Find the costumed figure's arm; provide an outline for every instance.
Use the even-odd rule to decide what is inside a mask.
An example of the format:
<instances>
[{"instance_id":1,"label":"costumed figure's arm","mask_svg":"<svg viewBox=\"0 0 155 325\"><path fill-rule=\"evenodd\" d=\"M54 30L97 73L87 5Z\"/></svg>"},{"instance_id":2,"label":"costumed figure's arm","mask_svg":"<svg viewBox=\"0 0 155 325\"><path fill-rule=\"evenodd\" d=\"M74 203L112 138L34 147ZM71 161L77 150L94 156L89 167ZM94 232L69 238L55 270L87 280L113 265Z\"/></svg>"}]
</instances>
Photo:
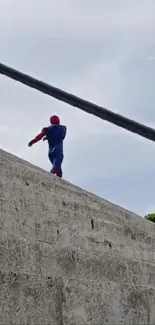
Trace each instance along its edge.
<instances>
[{"instance_id":1,"label":"costumed figure's arm","mask_svg":"<svg viewBox=\"0 0 155 325\"><path fill-rule=\"evenodd\" d=\"M44 137L46 137L47 133L47 129L45 128L43 129L42 129L41 133L40 133L33 139L29 142L28 146L30 147L34 144L39 141Z\"/></svg>"}]
</instances>

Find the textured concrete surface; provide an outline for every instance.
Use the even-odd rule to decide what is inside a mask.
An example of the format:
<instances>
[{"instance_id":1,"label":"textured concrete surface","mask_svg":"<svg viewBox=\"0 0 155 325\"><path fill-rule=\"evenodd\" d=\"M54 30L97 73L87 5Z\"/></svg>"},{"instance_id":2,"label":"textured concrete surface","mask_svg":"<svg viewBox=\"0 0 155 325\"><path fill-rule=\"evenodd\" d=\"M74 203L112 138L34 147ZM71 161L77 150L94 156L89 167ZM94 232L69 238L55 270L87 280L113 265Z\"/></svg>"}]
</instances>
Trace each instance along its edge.
<instances>
[{"instance_id":1,"label":"textured concrete surface","mask_svg":"<svg viewBox=\"0 0 155 325\"><path fill-rule=\"evenodd\" d=\"M97 197L53 176L46 172L18 158L0 150L0 325L151 325L155 325L155 225L134 214Z\"/></svg>"}]
</instances>

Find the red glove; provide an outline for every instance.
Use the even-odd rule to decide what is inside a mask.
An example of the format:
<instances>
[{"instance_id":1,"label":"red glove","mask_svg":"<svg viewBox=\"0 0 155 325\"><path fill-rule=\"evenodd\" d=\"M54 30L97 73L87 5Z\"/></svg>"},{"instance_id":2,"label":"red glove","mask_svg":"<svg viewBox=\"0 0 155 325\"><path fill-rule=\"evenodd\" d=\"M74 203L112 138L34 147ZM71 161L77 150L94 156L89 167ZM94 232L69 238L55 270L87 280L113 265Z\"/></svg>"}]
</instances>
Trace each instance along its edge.
<instances>
[{"instance_id":1,"label":"red glove","mask_svg":"<svg viewBox=\"0 0 155 325\"><path fill-rule=\"evenodd\" d=\"M34 143L32 139L28 144L29 148L30 146L31 148Z\"/></svg>"}]
</instances>

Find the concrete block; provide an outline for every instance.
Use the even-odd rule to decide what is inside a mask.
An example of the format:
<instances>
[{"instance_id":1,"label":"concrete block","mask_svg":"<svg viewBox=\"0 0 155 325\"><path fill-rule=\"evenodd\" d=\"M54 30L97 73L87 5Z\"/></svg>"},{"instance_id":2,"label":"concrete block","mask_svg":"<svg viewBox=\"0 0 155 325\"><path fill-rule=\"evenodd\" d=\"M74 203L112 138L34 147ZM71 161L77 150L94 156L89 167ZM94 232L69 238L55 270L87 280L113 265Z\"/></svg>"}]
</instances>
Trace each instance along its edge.
<instances>
[{"instance_id":1,"label":"concrete block","mask_svg":"<svg viewBox=\"0 0 155 325\"><path fill-rule=\"evenodd\" d=\"M86 325L155 325L155 225L133 213L104 200L48 173L0 149L0 325Z\"/></svg>"}]
</instances>

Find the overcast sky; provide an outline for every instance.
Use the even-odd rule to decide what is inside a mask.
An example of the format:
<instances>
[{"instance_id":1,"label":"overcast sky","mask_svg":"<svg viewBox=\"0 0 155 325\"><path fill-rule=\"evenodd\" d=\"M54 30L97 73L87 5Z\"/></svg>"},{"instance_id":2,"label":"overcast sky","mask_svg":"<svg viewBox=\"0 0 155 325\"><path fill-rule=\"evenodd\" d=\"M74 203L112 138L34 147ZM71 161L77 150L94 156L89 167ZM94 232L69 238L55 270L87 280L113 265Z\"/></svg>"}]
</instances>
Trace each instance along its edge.
<instances>
[{"instance_id":1,"label":"overcast sky","mask_svg":"<svg viewBox=\"0 0 155 325\"><path fill-rule=\"evenodd\" d=\"M43 0L0 0L0 61L6 64L84 98L88 99L105 107L150 126L155 126L155 0ZM47 144L41 142L28 149L27 144L44 126L48 125L49 117L54 113L61 115L62 123L67 125L68 133L65 143L64 178L117 204L143 215L155 209L155 144L149 141L96 118L0 75L0 147L25 159L47 170L51 169L47 156Z\"/></svg>"}]
</instances>

